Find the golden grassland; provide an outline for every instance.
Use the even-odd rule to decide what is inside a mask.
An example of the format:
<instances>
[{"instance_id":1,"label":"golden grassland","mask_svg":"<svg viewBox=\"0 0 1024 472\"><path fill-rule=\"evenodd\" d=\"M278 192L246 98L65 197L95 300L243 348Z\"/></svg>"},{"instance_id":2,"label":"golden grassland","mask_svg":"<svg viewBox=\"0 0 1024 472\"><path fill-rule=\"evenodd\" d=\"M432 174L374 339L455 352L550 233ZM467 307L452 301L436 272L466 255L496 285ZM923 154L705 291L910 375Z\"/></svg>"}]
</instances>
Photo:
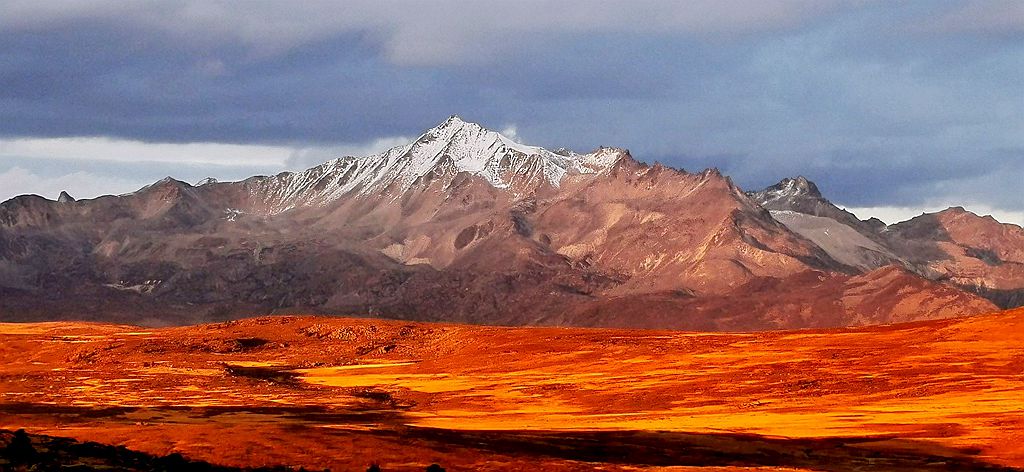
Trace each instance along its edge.
<instances>
[{"instance_id":1,"label":"golden grassland","mask_svg":"<svg viewBox=\"0 0 1024 472\"><path fill-rule=\"evenodd\" d=\"M116 444L155 454L177 453L218 464L248 466L280 464L359 471L375 461L387 470L422 470L422 465L437 461L450 470L622 470L707 466L707 470L745 470L749 468L835 470L950 470L1024 466L1024 310L971 318L844 330L755 333L701 333L560 328L510 328L305 317L268 317L211 325L161 329L70 323L0 324L0 427Z\"/></svg>"}]
</instances>

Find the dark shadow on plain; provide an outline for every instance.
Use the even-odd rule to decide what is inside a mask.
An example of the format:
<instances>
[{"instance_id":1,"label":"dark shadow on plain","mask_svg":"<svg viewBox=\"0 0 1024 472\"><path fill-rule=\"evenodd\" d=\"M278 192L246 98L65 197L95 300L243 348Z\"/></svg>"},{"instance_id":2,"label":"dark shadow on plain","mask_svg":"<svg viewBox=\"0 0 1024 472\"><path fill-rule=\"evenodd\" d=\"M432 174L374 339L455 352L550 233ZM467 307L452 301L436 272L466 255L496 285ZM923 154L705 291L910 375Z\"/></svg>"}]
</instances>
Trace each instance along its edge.
<instances>
[{"instance_id":1,"label":"dark shadow on plain","mask_svg":"<svg viewBox=\"0 0 1024 472\"><path fill-rule=\"evenodd\" d=\"M364 397L370 402L343 407L305 406L115 407L61 406L26 403L0 404L0 415L9 419L25 415L27 424L32 417L58 417L65 423L90 422L100 419L135 422L140 416L153 418L154 422L171 424L182 414L193 419L240 413L264 415L269 419L291 420L296 430L325 424L371 426L371 429L344 430L317 428L318 432L328 435L370 435L421 448L443 450L455 447L508 456L550 458L585 462L641 466L716 466L801 468L834 472L877 471L911 472L916 471L1024 471L991 463L979 456L981 450L953 449L933 442L895 435L807 438L796 439L727 432L607 431L465 431L407 426L413 420L400 408L388 408L389 399L376 392L366 393L354 392L354 398Z\"/></svg>"},{"instance_id":2,"label":"dark shadow on plain","mask_svg":"<svg viewBox=\"0 0 1024 472\"><path fill-rule=\"evenodd\" d=\"M975 457L980 451L951 449L931 442L888 436L793 439L734 433L700 433L637 431L461 431L431 428L401 427L392 430L380 430L373 434L394 435L404 441L417 440L440 447L463 446L508 455L556 458L576 461L641 466L714 466L803 468L832 472L877 471L909 472L914 471L1017 471L1024 469L996 465Z\"/></svg>"}]
</instances>

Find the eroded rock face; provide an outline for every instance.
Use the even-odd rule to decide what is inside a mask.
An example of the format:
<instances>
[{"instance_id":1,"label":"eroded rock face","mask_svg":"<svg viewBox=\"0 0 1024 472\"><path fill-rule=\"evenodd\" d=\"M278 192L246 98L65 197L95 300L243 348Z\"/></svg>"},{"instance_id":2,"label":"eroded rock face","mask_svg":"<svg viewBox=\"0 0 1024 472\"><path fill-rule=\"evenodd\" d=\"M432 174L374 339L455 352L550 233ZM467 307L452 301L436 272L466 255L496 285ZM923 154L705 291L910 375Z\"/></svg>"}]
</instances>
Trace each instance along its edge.
<instances>
[{"instance_id":1,"label":"eroded rock face","mask_svg":"<svg viewBox=\"0 0 1024 472\"><path fill-rule=\"evenodd\" d=\"M693 173L638 162L625 150L605 147L584 155L523 145L454 116L411 143L367 158L341 158L302 172L230 182L205 181L196 186L168 178L127 195L72 202L21 196L0 205L0 317L6 320L81 318L153 324L188 323L272 312L305 312L499 324L551 324L749 330L847 325L972 314L995 309L988 301L907 271L870 279L884 266L930 267L926 260L908 259L878 228L830 205L806 178L783 183L775 190L748 195L715 170ZM849 229L846 239L819 238L781 213L828 220ZM899 286L916 301L912 306L891 298L856 294L863 275L878 287ZM990 246L971 246L992 268L1011 257Z\"/></svg>"},{"instance_id":2,"label":"eroded rock face","mask_svg":"<svg viewBox=\"0 0 1024 472\"><path fill-rule=\"evenodd\" d=\"M919 216L907 221L888 226L877 220L862 221L823 198L813 183L800 177L785 180L767 189L748 193L790 229L813 241L839 262L864 270L871 270L888 265L896 265L927 279L945 282L982 296L1001 307L1006 308L1024 305L1024 229L1016 225L1000 223L990 216L980 216L958 207Z\"/></svg>"},{"instance_id":3,"label":"eroded rock face","mask_svg":"<svg viewBox=\"0 0 1024 472\"><path fill-rule=\"evenodd\" d=\"M960 208L951 208L934 214L928 214L891 226L889 232L894 246L903 251L904 257L920 268L919 272L938 279L942 279L982 295L1003 307L1014 307L1024 305L1024 229L1015 225L1000 223L990 216L980 216Z\"/></svg>"}]
</instances>

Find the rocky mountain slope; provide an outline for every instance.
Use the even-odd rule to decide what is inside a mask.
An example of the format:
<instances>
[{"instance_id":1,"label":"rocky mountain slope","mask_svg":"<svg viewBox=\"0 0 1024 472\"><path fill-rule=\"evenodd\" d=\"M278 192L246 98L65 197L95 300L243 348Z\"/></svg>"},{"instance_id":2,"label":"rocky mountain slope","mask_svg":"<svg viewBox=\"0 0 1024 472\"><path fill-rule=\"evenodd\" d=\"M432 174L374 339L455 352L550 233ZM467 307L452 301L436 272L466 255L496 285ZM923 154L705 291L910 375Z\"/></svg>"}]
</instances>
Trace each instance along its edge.
<instances>
[{"instance_id":1,"label":"rocky mountain slope","mask_svg":"<svg viewBox=\"0 0 1024 472\"><path fill-rule=\"evenodd\" d=\"M926 214L892 226L888 232L890 245L900 252L924 276L932 279L945 281L988 298L1000 306L1008 308L1024 305L1024 229L1016 225L1000 223L990 216L980 216L958 207L931 214Z\"/></svg>"},{"instance_id":2,"label":"rocky mountain slope","mask_svg":"<svg viewBox=\"0 0 1024 472\"><path fill-rule=\"evenodd\" d=\"M831 205L803 178L749 196L716 170L693 173L637 161L625 149L601 148L586 155L527 146L454 116L409 143L366 158L344 157L301 172L254 177L238 182L207 181L195 186L168 178L127 195L82 200L21 196L0 205L0 320L33 320L59 318L98 319L150 324L188 323L272 312L304 312L500 324L541 324L747 330L838 326L966 315L995 310L992 302L953 286L924 255L889 242L890 232L873 222L863 222ZM924 246L906 235L907 247ZM1017 256L1000 253L1000 263Z\"/></svg>"},{"instance_id":3,"label":"rocky mountain slope","mask_svg":"<svg viewBox=\"0 0 1024 472\"><path fill-rule=\"evenodd\" d=\"M892 264L901 266L923 278L944 282L984 297L1005 309L1024 305L1024 229L1016 225L1000 223L990 216L980 216L959 207L921 216L889 226L875 219L862 221L824 198L813 183L799 177L785 180L776 185L749 195L770 211L774 217L795 232L814 242L835 259L863 270L869 270Z\"/></svg>"}]
</instances>

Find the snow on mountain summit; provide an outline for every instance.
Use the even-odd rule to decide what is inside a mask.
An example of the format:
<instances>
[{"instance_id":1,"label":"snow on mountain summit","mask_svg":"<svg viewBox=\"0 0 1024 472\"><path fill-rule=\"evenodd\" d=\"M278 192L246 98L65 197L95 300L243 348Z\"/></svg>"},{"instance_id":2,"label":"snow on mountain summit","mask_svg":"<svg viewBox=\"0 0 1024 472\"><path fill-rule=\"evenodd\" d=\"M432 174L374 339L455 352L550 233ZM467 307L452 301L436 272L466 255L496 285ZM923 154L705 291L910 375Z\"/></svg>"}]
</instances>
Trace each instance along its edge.
<instances>
[{"instance_id":1,"label":"snow on mountain summit","mask_svg":"<svg viewBox=\"0 0 1024 472\"><path fill-rule=\"evenodd\" d=\"M496 188L518 191L546 184L557 187L565 176L571 174L594 174L610 168L626 153L623 149L603 148L588 154L566 152L556 153L540 147L521 144L501 134L453 115L437 126L426 131L411 143L395 147L381 153L365 157L342 157L301 172L280 174L260 181L261 190L252 192L262 194L270 211L276 213L301 205L325 204L349 194L365 196L394 192L401 194L418 184L441 178L450 179L462 171L480 177Z\"/></svg>"},{"instance_id":2,"label":"snow on mountain summit","mask_svg":"<svg viewBox=\"0 0 1024 472\"><path fill-rule=\"evenodd\" d=\"M384 156L400 153L400 158L388 162L394 165L385 166L388 171L381 176L386 184L400 183L402 190L406 190L417 180L433 172L467 172L484 178L496 188L508 188L523 180L541 176L550 184L557 187L567 173L594 173L615 162L600 161L594 153L585 155L555 153L540 147L521 144L497 132L485 128L475 123L467 122L454 115L436 127L429 130L409 145L392 149L382 155L368 157L367 161L378 161Z\"/></svg>"}]
</instances>

